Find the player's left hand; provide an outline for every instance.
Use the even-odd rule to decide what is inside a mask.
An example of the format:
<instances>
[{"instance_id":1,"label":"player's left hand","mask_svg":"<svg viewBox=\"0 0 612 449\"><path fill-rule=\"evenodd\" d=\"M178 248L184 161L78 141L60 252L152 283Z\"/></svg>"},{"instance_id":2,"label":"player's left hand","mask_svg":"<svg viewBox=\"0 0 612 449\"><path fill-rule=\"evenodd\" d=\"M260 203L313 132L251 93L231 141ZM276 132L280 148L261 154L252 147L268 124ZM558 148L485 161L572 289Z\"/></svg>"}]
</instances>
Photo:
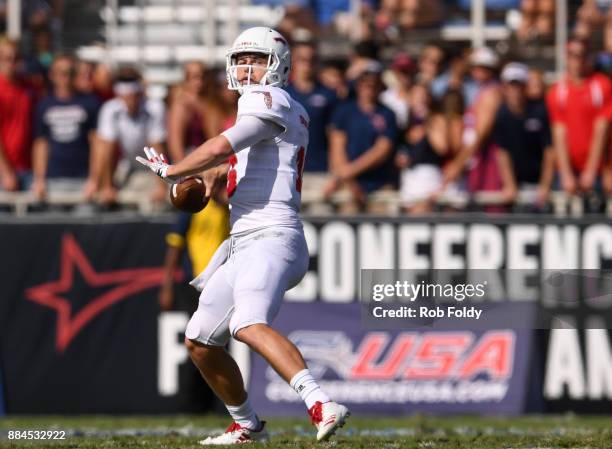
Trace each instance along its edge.
<instances>
[{"instance_id":1,"label":"player's left hand","mask_svg":"<svg viewBox=\"0 0 612 449\"><path fill-rule=\"evenodd\" d=\"M180 182L180 178L169 176L168 173L168 169L170 165L163 154L157 154L156 150L152 147L144 147L144 152L148 159L138 156L135 159L140 163L146 166L164 181L170 184L174 184Z\"/></svg>"}]
</instances>

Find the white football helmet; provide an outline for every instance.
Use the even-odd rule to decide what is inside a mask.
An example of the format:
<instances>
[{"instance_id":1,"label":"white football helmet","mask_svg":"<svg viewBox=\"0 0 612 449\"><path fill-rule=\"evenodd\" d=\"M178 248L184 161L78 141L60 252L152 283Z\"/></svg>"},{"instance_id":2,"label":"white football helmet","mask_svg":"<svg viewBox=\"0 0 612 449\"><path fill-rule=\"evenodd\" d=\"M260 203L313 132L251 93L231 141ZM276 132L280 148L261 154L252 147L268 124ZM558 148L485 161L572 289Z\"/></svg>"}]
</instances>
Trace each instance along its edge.
<instances>
[{"instance_id":1,"label":"white football helmet","mask_svg":"<svg viewBox=\"0 0 612 449\"><path fill-rule=\"evenodd\" d=\"M267 27L253 27L242 32L236 39L231 48L226 54L226 70L229 90L238 90L241 94L250 86L265 85L281 87L287 85L290 69L291 61L289 45L285 38L275 30ZM253 53L264 54L268 56L266 71L259 84L251 85L250 78L253 68L251 64L237 65L237 56L243 53ZM240 66L248 69L249 78L245 85L241 85L237 78L237 70Z\"/></svg>"}]
</instances>

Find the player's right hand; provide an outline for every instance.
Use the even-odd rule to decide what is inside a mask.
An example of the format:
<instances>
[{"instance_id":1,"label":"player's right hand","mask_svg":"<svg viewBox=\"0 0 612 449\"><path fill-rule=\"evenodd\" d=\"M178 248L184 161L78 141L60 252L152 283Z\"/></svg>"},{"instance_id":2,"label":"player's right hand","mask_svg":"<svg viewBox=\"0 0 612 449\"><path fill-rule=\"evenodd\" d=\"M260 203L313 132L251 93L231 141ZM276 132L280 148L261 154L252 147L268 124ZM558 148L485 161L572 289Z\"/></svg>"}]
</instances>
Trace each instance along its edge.
<instances>
[{"instance_id":1,"label":"player's right hand","mask_svg":"<svg viewBox=\"0 0 612 449\"><path fill-rule=\"evenodd\" d=\"M226 164L222 164L218 166L211 168L202 172L201 177L204 183L205 187L205 196L209 198L214 195L225 182L227 176L227 172L228 168Z\"/></svg>"},{"instance_id":2,"label":"player's right hand","mask_svg":"<svg viewBox=\"0 0 612 449\"><path fill-rule=\"evenodd\" d=\"M179 182L178 178L168 176L167 171L170 166L163 154L157 154L156 150L152 147L144 147L144 152L147 157L146 159L137 155L136 159L138 162L146 166L163 180L169 184L174 184Z\"/></svg>"}]
</instances>

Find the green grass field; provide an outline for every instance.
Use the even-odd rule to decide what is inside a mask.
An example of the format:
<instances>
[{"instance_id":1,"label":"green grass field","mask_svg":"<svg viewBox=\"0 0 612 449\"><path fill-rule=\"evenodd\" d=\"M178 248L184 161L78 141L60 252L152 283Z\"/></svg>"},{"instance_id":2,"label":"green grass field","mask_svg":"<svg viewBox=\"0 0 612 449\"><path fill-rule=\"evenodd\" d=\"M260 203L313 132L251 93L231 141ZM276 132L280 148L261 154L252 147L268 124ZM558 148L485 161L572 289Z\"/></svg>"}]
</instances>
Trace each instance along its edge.
<instances>
[{"instance_id":1,"label":"green grass field","mask_svg":"<svg viewBox=\"0 0 612 449\"><path fill-rule=\"evenodd\" d=\"M413 416L399 418L361 417L352 417L331 441L326 443L315 443L314 430L306 419L270 419L267 425L272 437L270 442L260 447L301 449L312 448L345 448L349 449L370 448L390 449L409 448L426 449L551 448L612 448L612 417L580 417L568 415L552 417L532 416L516 418L460 416L448 418ZM47 416L43 417L12 417L0 419L0 448L39 448L102 449L106 448L181 449L194 449L199 447L197 440L224 429L228 422L223 416L195 416L114 417L108 416L74 417ZM49 429L66 431L66 439L53 441L45 440L8 440L7 435L9 430L44 430Z\"/></svg>"}]
</instances>

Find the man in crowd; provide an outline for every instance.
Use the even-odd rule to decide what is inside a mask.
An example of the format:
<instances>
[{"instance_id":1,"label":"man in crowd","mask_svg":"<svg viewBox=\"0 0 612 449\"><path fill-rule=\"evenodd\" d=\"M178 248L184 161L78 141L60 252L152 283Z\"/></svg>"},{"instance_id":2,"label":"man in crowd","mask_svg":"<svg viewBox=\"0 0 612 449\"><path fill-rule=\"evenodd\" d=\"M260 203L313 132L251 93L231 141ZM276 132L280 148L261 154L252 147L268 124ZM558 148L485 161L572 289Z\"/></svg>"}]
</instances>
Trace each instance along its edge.
<instances>
[{"instance_id":1,"label":"man in crowd","mask_svg":"<svg viewBox=\"0 0 612 449\"><path fill-rule=\"evenodd\" d=\"M382 85L380 77L382 67L376 61L364 66L363 70L356 80L356 99L339 106L332 121L333 128L330 141L330 167L333 176L328 182L324 191L327 198L344 186L351 192L352 202L346 211L351 212L366 207L366 195L389 185L392 179L392 161L393 149L396 137L396 120L392 111L379 103L378 99Z\"/></svg>"},{"instance_id":2,"label":"man in crowd","mask_svg":"<svg viewBox=\"0 0 612 449\"><path fill-rule=\"evenodd\" d=\"M335 93L321 84L316 78L317 60L315 42L305 42L294 43L292 51L292 78L285 90L295 99L303 105L309 115L309 137L308 156L305 162L304 172L303 195L306 190L320 194L327 176L329 155L328 150L328 139L329 127L333 111L337 104L338 100Z\"/></svg>"},{"instance_id":3,"label":"man in crowd","mask_svg":"<svg viewBox=\"0 0 612 449\"><path fill-rule=\"evenodd\" d=\"M146 98L140 73L135 68L123 67L119 72L114 88L116 97L104 103L100 111L97 130L96 178L102 181L102 201L106 203L114 201L116 194L114 185L118 185L122 190L134 192L153 191L153 199L160 200L165 198L165 189L162 183L149 176L140 164L135 163L135 156L141 152L144 146L151 146L163 152L163 143L166 139L165 110L163 103ZM114 158L118 149L121 154L115 169Z\"/></svg>"},{"instance_id":4,"label":"man in crowd","mask_svg":"<svg viewBox=\"0 0 612 449\"><path fill-rule=\"evenodd\" d=\"M0 38L0 186L3 190L14 191L22 188L27 188L31 178L31 165L30 156L32 101L27 91L17 79L18 46L16 42L5 38Z\"/></svg>"},{"instance_id":5,"label":"man in crowd","mask_svg":"<svg viewBox=\"0 0 612 449\"><path fill-rule=\"evenodd\" d=\"M98 100L92 95L76 93L74 84L75 62L71 56L60 55L55 58L50 69L51 93L39 103L36 113L35 124L35 140L33 148L33 163L34 181L31 188L39 200L43 200L47 192L67 192L82 191L86 200L92 199L97 189L96 181L90 176L90 147L94 138L98 112L100 105Z\"/></svg>"},{"instance_id":6,"label":"man in crowd","mask_svg":"<svg viewBox=\"0 0 612 449\"><path fill-rule=\"evenodd\" d=\"M604 75L592 72L591 57L587 43L577 39L573 39L568 42L566 50L567 58L566 74L560 81L553 85L547 94L546 100L552 124L553 145L555 150L562 189L571 195L581 192L589 192L595 189L600 172L604 150L607 146L606 136L609 124L608 114L611 103L611 81Z\"/></svg>"},{"instance_id":7,"label":"man in crowd","mask_svg":"<svg viewBox=\"0 0 612 449\"><path fill-rule=\"evenodd\" d=\"M505 191L508 200L512 199L517 187L523 192L531 192L534 205L541 205L547 200L554 174L554 154L551 146L550 127L545 103L541 101L528 101L526 88L529 77L529 70L524 64L512 62L506 65L501 73L503 101L495 119L493 137L499 151L498 155L502 177L508 178Z\"/></svg>"}]
</instances>

